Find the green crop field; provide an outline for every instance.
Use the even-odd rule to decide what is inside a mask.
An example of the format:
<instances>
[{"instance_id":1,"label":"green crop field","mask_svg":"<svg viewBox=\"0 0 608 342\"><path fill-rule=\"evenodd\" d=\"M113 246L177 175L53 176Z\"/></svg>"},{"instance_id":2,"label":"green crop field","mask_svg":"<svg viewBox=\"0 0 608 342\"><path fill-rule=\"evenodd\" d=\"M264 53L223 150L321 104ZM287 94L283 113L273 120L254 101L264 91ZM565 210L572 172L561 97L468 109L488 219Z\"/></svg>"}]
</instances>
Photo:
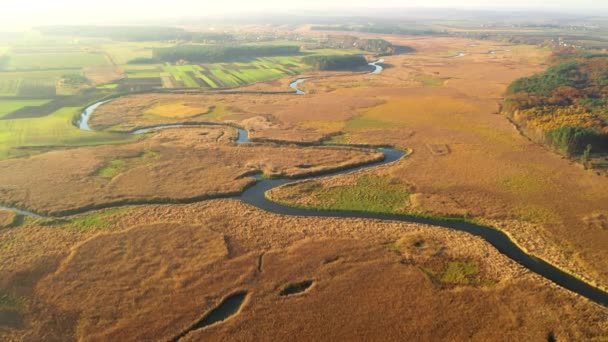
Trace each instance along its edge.
<instances>
[{"instance_id":1,"label":"green crop field","mask_svg":"<svg viewBox=\"0 0 608 342\"><path fill-rule=\"evenodd\" d=\"M234 88L284 77L292 77L310 69L301 62L302 57L313 54L352 54L352 50L321 49L304 51L301 55L258 58L245 62L228 62L205 64L172 65L167 63L147 64L128 64L131 60L152 57L153 48L174 46L171 42L129 42L90 38L72 38L62 37L41 40L37 35L31 35L27 44L1 46L1 51L9 56L4 69L0 73L0 103L0 118L26 107L44 106L49 112L41 112L39 117L0 120L0 159L24 155L51 146L76 146L131 141L135 137L106 133L80 131L72 125L71 121L83 105L91 100L87 98L92 93L85 88L92 88L106 95L125 90L151 89L157 87L172 88L199 88L203 89ZM119 69L126 79L120 81L110 80L106 83L83 82L77 87L66 87L61 80L65 80L67 75L86 75L84 68L107 67ZM278 41L271 43L279 46L288 45L298 46L303 43L296 41ZM218 107L211 115L221 115L224 111ZM49 106L60 100L57 106ZM252 43L264 45L269 43Z\"/></svg>"},{"instance_id":2,"label":"green crop field","mask_svg":"<svg viewBox=\"0 0 608 342\"><path fill-rule=\"evenodd\" d=\"M126 135L110 133L83 131L73 126L72 119L80 112L81 108L77 107L67 107L59 110L50 115L44 117L23 119L7 120L0 120L0 159L4 159L27 154L27 150L19 150L19 148L41 148L51 146L79 146L114 143L127 142L136 139L131 135Z\"/></svg>"},{"instance_id":3,"label":"green crop field","mask_svg":"<svg viewBox=\"0 0 608 342\"><path fill-rule=\"evenodd\" d=\"M198 65L166 65L161 68L165 71L159 74L161 77L170 78L170 82L176 87L199 88L213 88L238 87L262 81L266 81L283 77L296 75L306 68L300 61L299 57L268 57L266 58L259 58L247 63L218 63ZM141 65L136 68L126 67L128 77L132 78L143 77L158 77L159 73L155 70L155 66L145 66Z\"/></svg>"},{"instance_id":4,"label":"green crop field","mask_svg":"<svg viewBox=\"0 0 608 342\"><path fill-rule=\"evenodd\" d=\"M61 79L63 75L74 74L76 70L64 69L58 69L56 70L24 71L0 72L0 96L26 96L33 95L38 98L41 94L37 93L29 94L33 87L42 85L48 88L50 87L55 88L56 82ZM27 90L28 87L31 90Z\"/></svg>"},{"instance_id":5,"label":"green crop field","mask_svg":"<svg viewBox=\"0 0 608 342\"><path fill-rule=\"evenodd\" d=\"M41 99L43 100L0 100L0 118L15 111L24 107L31 106L39 106L47 103L52 100L47 100Z\"/></svg>"},{"instance_id":6,"label":"green crop field","mask_svg":"<svg viewBox=\"0 0 608 342\"><path fill-rule=\"evenodd\" d=\"M52 52L50 53L27 53L11 54L8 69L13 70L59 69L64 68L76 69L84 67L101 66L109 65L110 63L105 55L98 53L74 52Z\"/></svg>"}]
</instances>

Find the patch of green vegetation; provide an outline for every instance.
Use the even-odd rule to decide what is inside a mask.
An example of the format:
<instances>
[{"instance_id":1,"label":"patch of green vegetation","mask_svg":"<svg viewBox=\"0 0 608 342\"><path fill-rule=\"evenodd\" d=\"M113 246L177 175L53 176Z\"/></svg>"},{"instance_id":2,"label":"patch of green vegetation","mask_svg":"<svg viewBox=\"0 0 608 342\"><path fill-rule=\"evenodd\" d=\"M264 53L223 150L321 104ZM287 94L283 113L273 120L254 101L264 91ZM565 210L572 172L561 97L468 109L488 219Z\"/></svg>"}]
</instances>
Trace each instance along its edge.
<instances>
[{"instance_id":1,"label":"patch of green vegetation","mask_svg":"<svg viewBox=\"0 0 608 342\"><path fill-rule=\"evenodd\" d=\"M421 271L427 275L432 282L440 286L445 286L449 287L456 286L468 286L491 285L495 283L492 279L484 278L481 273L477 262L470 260L451 260L449 261L435 260L429 262L429 265L419 267Z\"/></svg>"},{"instance_id":2,"label":"patch of green vegetation","mask_svg":"<svg viewBox=\"0 0 608 342\"><path fill-rule=\"evenodd\" d=\"M394 124L389 122L368 118L364 116L358 116L346 122L345 130L350 131L356 130L377 129L389 128L394 127Z\"/></svg>"},{"instance_id":3,"label":"patch of green vegetation","mask_svg":"<svg viewBox=\"0 0 608 342\"><path fill-rule=\"evenodd\" d=\"M322 187L313 188L311 196L315 199L316 207L327 210L346 210L389 213L396 212L403 212L409 204L409 188L405 185L392 181L385 177L370 175L365 175L356 180L356 184L331 187L326 188Z\"/></svg>"},{"instance_id":4,"label":"patch of green vegetation","mask_svg":"<svg viewBox=\"0 0 608 342\"><path fill-rule=\"evenodd\" d=\"M447 266L440 279L442 283L461 285L469 285L473 284L477 282L479 271L477 263L472 261L450 261Z\"/></svg>"},{"instance_id":5,"label":"patch of green vegetation","mask_svg":"<svg viewBox=\"0 0 608 342\"><path fill-rule=\"evenodd\" d=\"M0 159L4 159L29 154L33 152L59 146L83 146L103 144L131 142L136 139L131 135L101 132L84 131L79 129L72 124L72 119L81 112L81 107L65 107L45 117L4 120L0 120Z\"/></svg>"},{"instance_id":6,"label":"patch of green vegetation","mask_svg":"<svg viewBox=\"0 0 608 342\"><path fill-rule=\"evenodd\" d=\"M17 110L25 107L32 106L39 106L47 103L52 100L42 100L0 100L0 118Z\"/></svg>"},{"instance_id":7,"label":"patch of green vegetation","mask_svg":"<svg viewBox=\"0 0 608 342\"><path fill-rule=\"evenodd\" d=\"M97 171L97 176L104 178L113 178L126 170L131 168L139 164L143 164L160 158L160 153L152 150L146 149L139 156L135 157L116 159L111 160L105 165Z\"/></svg>"},{"instance_id":8,"label":"patch of green vegetation","mask_svg":"<svg viewBox=\"0 0 608 342\"><path fill-rule=\"evenodd\" d=\"M445 83L442 79L438 78L428 75L418 75L415 79L416 81L421 83L423 86L428 87L437 87L441 86Z\"/></svg>"},{"instance_id":9,"label":"patch of green vegetation","mask_svg":"<svg viewBox=\"0 0 608 342\"><path fill-rule=\"evenodd\" d=\"M117 209L112 209L76 217L65 222L61 222L60 228L79 233L87 232L93 230L101 230L109 228L111 225L112 220L109 220L114 216L127 212L129 208L115 208Z\"/></svg>"},{"instance_id":10,"label":"patch of green vegetation","mask_svg":"<svg viewBox=\"0 0 608 342\"><path fill-rule=\"evenodd\" d=\"M111 161L107 164L107 165L98 170L97 174L99 177L106 178L113 178L125 170L127 166L127 162L125 160L121 159L116 159Z\"/></svg>"},{"instance_id":11,"label":"patch of green vegetation","mask_svg":"<svg viewBox=\"0 0 608 342\"><path fill-rule=\"evenodd\" d=\"M218 104L218 105L213 106L209 112L204 114L200 116L201 118L210 119L220 119L224 116L232 114L232 113L226 106L222 104Z\"/></svg>"},{"instance_id":12,"label":"patch of green vegetation","mask_svg":"<svg viewBox=\"0 0 608 342\"><path fill-rule=\"evenodd\" d=\"M400 254L401 252L401 247L398 241L393 241L395 242L390 242L385 244L385 247L387 251L394 253Z\"/></svg>"},{"instance_id":13,"label":"patch of green vegetation","mask_svg":"<svg viewBox=\"0 0 608 342\"><path fill-rule=\"evenodd\" d=\"M101 86L97 86L97 89L116 89L118 86L118 84L112 83L108 84L102 85Z\"/></svg>"}]
</instances>

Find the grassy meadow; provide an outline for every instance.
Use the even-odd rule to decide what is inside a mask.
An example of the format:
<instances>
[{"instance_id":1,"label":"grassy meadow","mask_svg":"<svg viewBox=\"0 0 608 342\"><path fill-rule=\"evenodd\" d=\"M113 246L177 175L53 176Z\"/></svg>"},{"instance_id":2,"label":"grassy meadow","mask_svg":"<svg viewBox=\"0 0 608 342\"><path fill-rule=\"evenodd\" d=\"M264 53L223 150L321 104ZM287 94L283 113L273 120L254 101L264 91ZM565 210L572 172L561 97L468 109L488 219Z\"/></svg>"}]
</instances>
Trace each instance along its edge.
<instances>
[{"instance_id":1,"label":"grassy meadow","mask_svg":"<svg viewBox=\"0 0 608 342\"><path fill-rule=\"evenodd\" d=\"M39 106L50 102L50 100L0 100L0 118L19 109L26 107L33 106Z\"/></svg>"},{"instance_id":2,"label":"grassy meadow","mask_svg":"<svg viewBox=\"0 0 608 342\"><path fill-rule=\"evenodd\" d=\"M131 136L108 133L83 131L75 127L72 123L73 118L80 112L81 107L65 107L47 116L39 118L14 119L8 120L0 120L0 159L4 159L23 155L32 150L43 150L51 147L64 146L79 146L126 142L135 139Z\"/></svg>"}]
</instances>

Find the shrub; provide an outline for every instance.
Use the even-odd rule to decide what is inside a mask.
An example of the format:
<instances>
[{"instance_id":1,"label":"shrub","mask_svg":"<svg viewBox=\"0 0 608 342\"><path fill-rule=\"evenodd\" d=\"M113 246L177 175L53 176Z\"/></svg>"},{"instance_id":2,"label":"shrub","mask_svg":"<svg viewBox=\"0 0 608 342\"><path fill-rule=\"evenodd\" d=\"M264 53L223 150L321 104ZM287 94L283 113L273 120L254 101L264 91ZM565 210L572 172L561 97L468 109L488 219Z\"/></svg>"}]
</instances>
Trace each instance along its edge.
<instances>
[{"instance_id":1,"label":"shrub","mask_svg":"<svg viewBox=\"0 0 608 342\"><path fill-rule=\"evenodd\" d=\"M304 63L311 66L317 70L351 70L360 68L368 64L364 57L360 55L328 55L324 56L308 56L303 58L302 61Z\"/></svg>"},{"instance_id":2,"label":"shrub","mask_svg":"<svg viewBox=\"0 0 608 342\"><path fill-rule=\"evenodd\" d=\"M546 132L545 136L549 143L556 148L569 155L580 154L587 145L592 145L600 143L601 137L600 133L595 130L590 128L566 126Z\"/></svg>"}]
</instances>

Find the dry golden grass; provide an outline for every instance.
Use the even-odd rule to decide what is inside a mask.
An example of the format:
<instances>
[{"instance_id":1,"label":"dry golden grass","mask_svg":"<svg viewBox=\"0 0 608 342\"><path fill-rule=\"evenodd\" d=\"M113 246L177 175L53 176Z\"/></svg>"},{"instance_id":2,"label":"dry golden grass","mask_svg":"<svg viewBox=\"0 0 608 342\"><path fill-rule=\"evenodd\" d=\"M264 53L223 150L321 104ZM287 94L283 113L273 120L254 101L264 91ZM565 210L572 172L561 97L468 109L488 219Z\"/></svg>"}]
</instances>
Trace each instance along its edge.
<instances>
[{"instance_id":1,"label":"dry golden grass","mask_svg":"<svg viewBox=\"0 0 608 342\"><path fill-rule=\"evenodd\" d=\"M587 171L540 146L529 142L503 117L498 114L504 91L514 79L543 70L548 51L530 46L515 46L490 42L447 38L412 38L386 37L394 42L414 46L417 50L415 54L384 58L390 66L382 74L362 77L367 83L358 87L350 87L354 82L346 78L316 80L315 88L335 88L334 95L381 99L383 103L374 107L358 109L358 116L345 122L341 142L365 144L389 144L414 150L413 154L391 167L387 174L415 188L411 198L412 210L439 215L463 215L485 222L490 222L512 235L523 247L543 258L608 289L608 259L604 257L608 236L600 225L588 225L584 219L592 215L608 215L608 184L604 178ZM442 87L426 87L414 79L419 73L447 80ZM451 152L447 154L435 154L428 146L443 146ZM463 58L445 58L458 50L467 53ZM488 50L503 50L495 55L487 54ZM345 83L351 88L341 88Z\"/></svg>"},{"instance_id":2,"label":"dry golden grass","mask_svg":"<svg viewBox=\"0 0 608 342\"><path fill-rule=\"evenodd\" d=\"M173 118L186 118L199 115L210 112L212 108L208 107L204 107L199 105L190 106L183 103L175 102L173 103L167 103L159 104L145 112L147 114L156 115L164 117Z\"/></svg>"},{"instance_id":3,"label":"dry golden grass","mask_svg":"<svg viewBox=\"0 0 608 342\"><path fill-rule=\"evenodd\" d=\"M130 131L138 127L170 123L191 122L224 122L237 123L249 130L253 139L266 140L277 140L291 142L317 142L329 134L339 132L343 126L343 122L357 115L359 109L372 107L383 102L374 97L360 97L356 94L344 95L337 100L335 94L326 93L313 96L309 95L300 96L292 95L223 94L215 95L189 94L162 94L129 96L114 100L101 106L92 117L90 123L95 129L110 129L114 131ZM181 104L181 110L193 113L202 108L214 107L209 113L188 117L145 115L158 106L165 103L170 104ZM329 122L328 126L319 124L324 122Z\"/></svg>"},{"instance_id":4,"label":"dry golden grass","mask_svg":"<svg viewBox=\"0 0 608 342\"><path fill-rule=\"evenodd\" d=\"M236 139L236 129L221 127L202 127L164 130L154 134L149 138L133 144L54 151L27 158L0 161L0 197L2 202L44 213L56 214L91 207L150 201L165 202L209 197L239 193L247 186L255 182L254 178L246 176L259 171L270 177L283 176L302 176L378 160L384 156L380 153L370 150L343 148L304 148L268 145L233 145L232 140Z\"/></svg>"},{"instance_id":5,"label":"dry golden grass","mask_svg":"<svg viewBox=\"0 0 608 342\"><path fill-rule=\"evenodd\" d=\"M12 211L8 210L4 210L0 209L0 229L10 227L15 221L17 217L16 213Z\"/></svg>"},{"instance_id":6,"label":"dry golden grass","mask_svg":"<svg viewBox=\"0 0 608 342\"><path fill-rule=\"evenodd\" d=\"M16 228L0 230L0 290L24 301L17 315L24 323L20 326L0 327L0 340L167 340L177 335L236 290L247 290L250 296L238 315L226 322L188 334L183 340L521 340L603 340L608 336L607 308L597 306L524 270L476 237L435 227L368 220L285 217L268 214L234 200L216 200L187 205L134 206L118 212L107 211L55 221L28 222ZM608 261L605 257L608 187L604 179L590 174L520 136L503 117L496 115L503 91L513 79L541 70L546 50L463 39L386 36L389 40L418 48L415 54L385 58L392 67L380 75L346 76L311 81L305 86L315 95L135 95L106 104L92 117L95 128L122 125L123 106L132 106L120 129L127 130L143 125L173 122L177 118L161 118L153 122L144 112L162 101L200 106L225 106L222 115L197 119L235 122L248 128L254 138L313 142L327 134L345 131L340 138L351 143L391 144L414 149L413 154L400 162L367 172L382 176L410 189L409 209L426 213L466 215L509 232L528 251L605 286L608 281ZM310 165L323 169L378 156L363 152L271 146L232 146L229 141L237 132L220 128L166 130L136 144L52 152L29 158L0 162L1 196L28 207L56 211L89 203L161 196L176 198L240 189L251 180L238 177L251 170L262 170L267 174L299 174L310 172ZM283 297L278 294L288 284L313 279L313 286L303 294ZM320 181L322 185L356 183L360 173ZM428 87L416 79L421 74L447 80L441 87ZM97 171L109 165L119 171L117 177L98 177ZM150 150L159 158L132 161ZM459 59L445 58L461 50L468 55ZM444 146L450 153L438 153L428 146ZM483 52L492 49L506 50L496 56Z\"/></svg>"},{"instance_id":7,"label":"dry golden grass","mask_svg":"<svg viewBox=\"0 0 608 342\"><path fill-rule=\"evenodd\" d=\"M39 222L0 232L0 241L13 240L11 247L0 249L0 290L26 299L22 314L26 324L20 328L2 328L0 335L4 340L28 338L34 340L167 340L177 335L208 312L225 296L238 290L248 290L249 297L238 315L223 323L187 334L185 340L278 340L289 338L299 340L411 340L497 340L545 340L550 332L560 340L587 340L607 335L606 309L588 302L531 274L506 258L480 239L461 233L423 225L350 219L284 217L263 212L234 200L218 200L186 205L139 206L107 215L105 228L88 230L74 235L71 226L87 217L69 217L66 222ZM437 284L424 270L449 262L474 263L482 283L461 284L453 283ZM278 295L285 286L303 280L313 280L313 286L302 294L284 297Z\"/></svg>"},{"instance_id":8,"label":"dry golden grass","mask_svg":"<svg viewBox=\"0 0 608 342\"><path fill-rule=\"evenodd\" d=\"M465 214L479 220L500 220L499 227L510 233L524 246L546 259L607 287L608 283L608 260L602 256L608 238L603 229L587 228L583 218L595 213L608 214L608 186L604 179L585 171L521 137L509 122L498 114L504 91L513 80L543 70L548 51L537 47L455 38L438 38L385 36L393 43L413 46L417 51L413 54L385 57L387 68L380 75L346 75L308 80L303 86L317 93L302 96L288 95L139 95L116 100L114 111L111 103L103 106L93 117L93 123L113 118L107 125L119 124L125 106L140 114L154 104L157 97L163 101L184 101L187 97L193 104L224 105L229 114L213 120L236 122L249 129L252 138L300 142L316 141L340 132L346 133L335 140L348 143L385 144L413 148L413 155L392 168L392 174L404 183L415 186L412 203L417 210L435 214ZM445 81L441 87L430 87L420 83L420 74ZM431 152L427 146L443 145L451 153L441 155ZM125 127L132 128L143 123L131 122L127 114ZM272 83L283 88L289 83L284 80ZM446 58L463 51L466 56L459 58ZM545 243L540 243L540 236L549 236ZM521 230L518 221L532 231ZM175 121L164 117L160 122Z\"/></svg>"},{"instance_id":9,"label":"dry golden grass","mask_svg":"<svg viewBox=\"0 0 608 342\"><path fill-rule=\"evenodd\" d=\"M211 102L209 98L198 96L155 94L143 94L135 96L122 97L106 103L98 108L90 120L90 126L98 130L103 129L122 132L128 132L137 128L171 123L194 122L208 122L233 113L221 104L222 100Z\"/></svg>"}]
</instances>

